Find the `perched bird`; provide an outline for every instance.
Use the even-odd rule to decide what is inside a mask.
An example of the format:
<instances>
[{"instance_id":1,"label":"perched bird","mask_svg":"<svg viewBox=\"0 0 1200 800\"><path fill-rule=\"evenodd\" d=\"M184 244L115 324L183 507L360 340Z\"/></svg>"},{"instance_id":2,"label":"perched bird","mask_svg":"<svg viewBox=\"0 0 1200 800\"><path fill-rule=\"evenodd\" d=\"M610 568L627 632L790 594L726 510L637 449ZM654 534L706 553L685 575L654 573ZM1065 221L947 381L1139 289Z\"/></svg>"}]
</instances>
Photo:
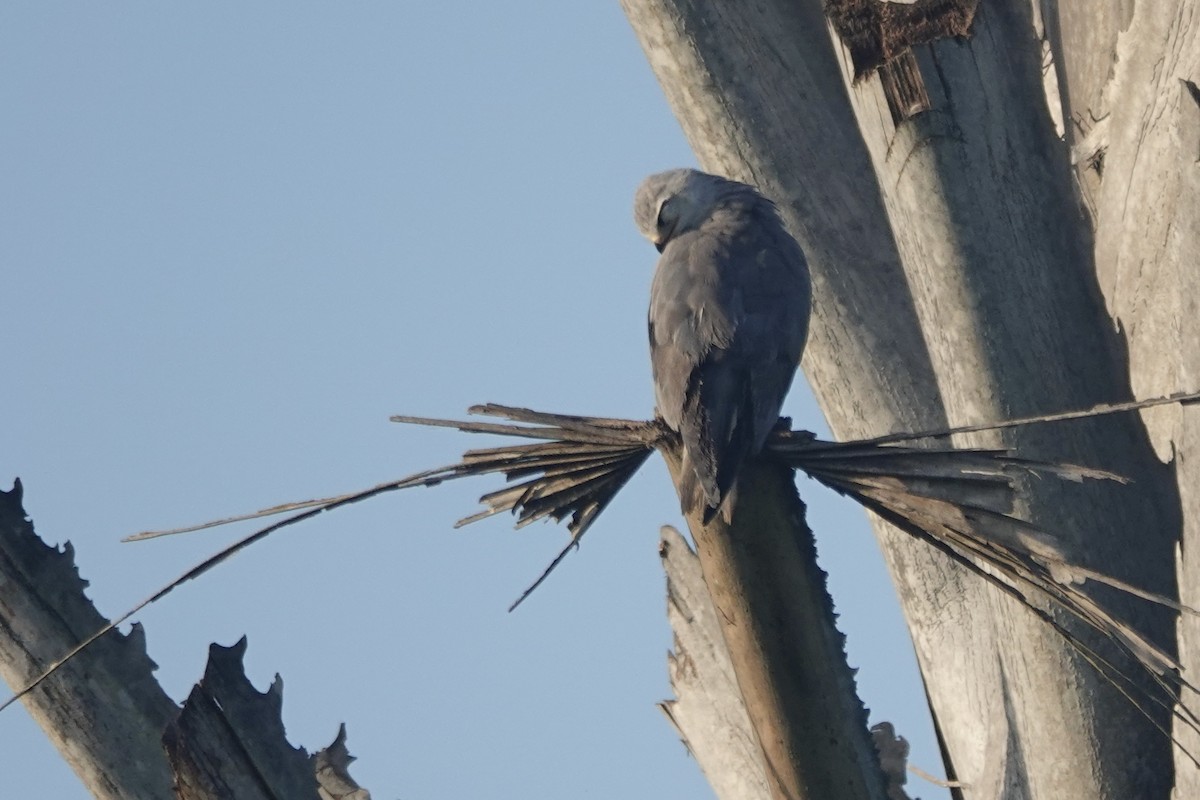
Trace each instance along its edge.
<instances>
[{"instance_id":1,"label":"perched bird","mask_svg":"<svg viewBox=\"0 0 1200 800\"><path fill-rule=\"evenodd\" d=\"M706 523L721 509L728 519L738 471L746 460L760 451L776 423L806 342L811 294L809 271L801 248L785 229L774 204L748 185L691 169L676 169L652 175L643 182L635 194L634 217L639 230L661 253L652 284L649 312L649 338L658 415L681 437L683 470L680 492L684 513L703 507Z\"/></svg>"}]
</instances>

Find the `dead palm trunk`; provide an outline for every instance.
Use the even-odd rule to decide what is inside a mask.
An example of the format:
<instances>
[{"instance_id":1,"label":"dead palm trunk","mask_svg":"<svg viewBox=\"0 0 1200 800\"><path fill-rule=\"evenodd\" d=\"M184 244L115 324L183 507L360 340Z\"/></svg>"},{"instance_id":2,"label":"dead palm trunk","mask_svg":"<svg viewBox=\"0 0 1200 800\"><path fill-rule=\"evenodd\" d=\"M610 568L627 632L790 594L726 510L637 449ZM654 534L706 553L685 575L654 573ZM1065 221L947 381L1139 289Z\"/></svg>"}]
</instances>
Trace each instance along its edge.
<instances>
[{"instance_id":1,"label":"dead palm trunk","mask_svg":"<svg viewBox=\"0 0 1200 800\"><path fill-rule=\"evenodd\" d=\"M814 268L815 311L805 369L836 435L846 438L1046 412L1128 397L1190 388L1200 377L1189 365L1187 300L1200 248L1200 113L1194 84L1200 72L1197 3L1138 4L1132 15L1093 4L1045 4L1059 83L1043 80L1042 22L1027 4L1007 2L892 5L889 20L870 20L883 3L830 1L826 5L852 39L848 48L816 0L724 4L671 0L621 0L666 94L704 168L757 184L778 202ZM877 520L875 524L908 619L952 775L968 785L966 798L1167 798L1174 781L1168 715L1162 708L1143 716L1033 614ZM1024 512L1041 528L1057 532L1076 561L1154 591L1175 597L1175 549L1200 516L1193 493L1176 489L1175 466L1160 462L1174 444L1186 469L1188 414L1175 410L1149 430L1134 416L1014 430L970 443L1011 445L1024 454L1117 469L1134 479L1132 486L1028 484ZM1104 595L1109 607L1168 648L1174 646L1173 618L1136 601ZM854 83L855 61L867 69L903 51L912 39L912 53ZM1066 141L1055 130L1056 94L1060 85L1070 129ZM1105 119L1082 147L1075 120ZM1180 763L1180 787L1194 780L1191 765ZM1104 299L1113 311L1133 334L1116 331ZM1102 175L1088 175L1088 163L1104 165Z\"/></svg>"}]
</instances>

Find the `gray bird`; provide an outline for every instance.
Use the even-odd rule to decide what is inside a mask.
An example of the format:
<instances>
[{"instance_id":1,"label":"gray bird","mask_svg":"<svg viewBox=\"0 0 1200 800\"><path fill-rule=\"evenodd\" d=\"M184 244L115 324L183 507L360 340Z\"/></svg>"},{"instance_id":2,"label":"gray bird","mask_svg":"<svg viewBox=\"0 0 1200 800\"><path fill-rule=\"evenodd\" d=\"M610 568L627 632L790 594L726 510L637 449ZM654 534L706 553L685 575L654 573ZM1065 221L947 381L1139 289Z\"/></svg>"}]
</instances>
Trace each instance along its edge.
<instances>
[{"instance_id":1,"label":"gray bird","mask_svg":"<svg viewBox=\"0 0 1200 800\"><path fill-rule=\"evenodd\" d=\"M652 284L649 314L649 336L658 415L681 437L683 470L680 492L684 514L703 507L705 523L724 507L723 515L728 519L738 471L747 458L759 453L776 423L806 342L811 294L809 271L802 250L785 229L774 204L748 185L690 169L677 169L649 176L635 194L634 215L638 228L661 253Z\"/></svg>"}]
</instances>

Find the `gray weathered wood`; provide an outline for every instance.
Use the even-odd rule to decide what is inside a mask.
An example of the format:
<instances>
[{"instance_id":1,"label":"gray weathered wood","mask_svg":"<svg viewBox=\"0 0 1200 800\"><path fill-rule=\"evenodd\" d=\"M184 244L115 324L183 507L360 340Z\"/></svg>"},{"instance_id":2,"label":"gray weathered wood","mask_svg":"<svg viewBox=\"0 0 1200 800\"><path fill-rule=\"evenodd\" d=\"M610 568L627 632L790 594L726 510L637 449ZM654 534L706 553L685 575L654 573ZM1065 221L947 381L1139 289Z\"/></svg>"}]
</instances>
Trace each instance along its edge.
<instances>
[{"instance_id":1,"label":"gray weathered wood","mask_svg":"<svg viewBox=\"0 0 1200 800\"><path fill-rule=\"evenodd\" d=\"M740 693L713 603L698 558L680 532L669 526L662 527L660 539L660 553L666 575L668 618L674 633L674 645L669 657L669 675L674 698L659 704L695 758L719 800L769 800L770 791L756 737Z\"/></svg>"},{"instance_id":2,"label":"gray weathered wood","mask_svg":"<svg viewBox=\"0 0 1200 800\"><path fill-rule=\"evenodd\" d=\"M789 468L760 459L743 466L729 523L719 514L705 526L701 508L686 517L737 681L759 747L770 796L776 800L886 800L886 784L867 726L866 711L856 694L853 673L845 661L844 637L837 631L823 573L817 565L812 534L804 522L804 507L797 495ZM680 466L676 450L664 446L663 453L677 486Z\"/></svg>"},{"instance_id":3,"label":"gray weathered wood","mask_svg":"<svg viewBox=\"0 0 1200 800\"><path fill-rule=\"evenodd\" d=\"M229 648L211 644L205 674L185 701L181 712L163 733L163 743L171 763L179 800L218 800L235 797L241 800L318 799L318 784L307 752L288 744L282 724L282 680L277 676L267 691L259 693L244 675L243 660L246 644L245 637Z\"/></svg>"},{"instance_id":4,"label":"gray weathered wood","mask_svg":"<svg viewBox=\"0 0 1200 800\"><path fill-rule=\"evenodd\" d=\"M1124 341L1111 329L1095 276L1094 243L1076 197L1068 149L1057 137L1042 82L1041 49L1028 5L980 3L972 40L945 40L915 50L933 109L895 127L876 77L852 86L848 58L832 38L816 0L729 5L673 0L623 0L623 6L703 168L759 184L779 205L812 260L815 290L813 333L803 366L838 437L1006 417L1118 399L1128 393ZM1008 599L877 525L907 615L953 775L970 785L966 797L1164 797L1171 784L1170 743L1054 635ZM1135 479L1134 487L1029 485L1027 513L1043 528L1061 532L1070 555L1097 569L1174 596L1174 547L1179 534L1179 500L1136 418L1064 425L971 440L1009 443L1032 455L1118 468ZM1169 648L1172 619L1133 602L1113 600L1116 611ZM1186 41L1164 35L1148 64ZM1078 4L1079 20L1085 25L1088 4Z\"/></svg>"},{"instance_id":5,"label":"gray weathered wood","mask_svg":"<svg viewBox=\"0 0 1200 800\"><path fill-rule=\"evenodd\" d=\"M25 707L94 796L103 800L168 800L173 797L170 771L160 743L161 732L178 709L153 679L154 665L147 656L142 628L136 625L128 636L112 630L24 699ZM0 492L0 672L10 687L24 686L106 621L83 594L86 584L79 576L69 543L61 550L45 545L35 533L22 508L19 481L11 492Z\"/></svg>"},{"instance_id":6,"label":"gray weathered wood","mask_svg":"<svg viewBox=\"0 0 1200 800\"><path fill-rule=\"evenodd\" d=\"M672 526L663 526L660 533L660 554L667 580L668 618L674 634L674 645L669 657L670 681L675 698L659 705L698 762L719 800L766 800L771 796L753 728L737 685L732 663L698 558L684 537ZM906 792L908 744L886 721L871 727L871 734L885 776L887 800L910 800Z\"/></svg>"},{"instance_id":7,"label":"gray weathered wood","mask_svg":"<svg viewBox=\"0 0 1200 800\"><path fill-rule=\"evenodd\" d=\"M1091 238L1072 186L1067 148L1056 136L1043 91L1040 52L1030 15L1018 6L992 3L981 7L969 43L939 42L919 53L934 110L894 130L887 125L862 125L894 228L906 232L899 241L943 399L953 423L1074 407L1123 396L1127 379L1121 344L1109 329L1094 279ZM1163 796L1170 785L1166 742L1123 699L1103 686L1095 672L1063 649L1047 631L994 596L979 596L996 638L994 652L973 645L969 635L960 648L988 659L971 672L992 672L989 707L1004 710L1003 726L989 726L990 741L1015 740L1031 754L1020 759L1025 789L1004 788L1009 779L993 772L996 789L1011 796ZM1165 594L1174 595L1173 550L1178 532L1178 505L1136 419L1129 418L1062 427L1016 431L1003 440L1034 457L1053 453L1084 463L1118 466L1137 486L1119 490L1098 486L1066 492L1045 483L1030 486L1027 514L1043 528L1059 532L1085 564ZM987 770L988 756L972 764L961 756L978 737L969 718L957 724L942 710L962 704L957 675L940 674L938 651L946 648L945 629L933 607L909 618L935 708L960 778ZM1168 617L1114 598L1117 612L1160 641L1171 642ZM860 122L875 118L881 106L877 91L865 83L850 92ZM1137 530L1138 559L1128 558L1132 532Z\"/></svg>"},{"instance_id":8,"label":"gray weathered wood","mask_svg":"<svg viewBox=\"0 0 1200 800\"><path fill-rule=\"evenodd\" d=\"M1062 100L1070 122L1066 130L1077 179L1096 232L1096 269L1109 312L1128 344L1130 382L1136 394L1152 393L1163 387L1192 387L1200 381L1200 167L1200 2L1186 0L1158 3L1100 2L1046 2L1046 26L1063 57L1058 72ZM1192 406L1142 412L1157 454L1163 461L1172 461L1184 518L1179 570L1181 601L1194 605L1200 601L1200 464L1195 456L1200 440L1200 409ZM1179 621L1180 657L1190 675L1200 674L1200 621L1185 617ZM1176 798L1200 797L1200 771L1176 753ZM1179 725L1174 733L1194 753L1200 751L1200 735ZM1195 709L1200 701L1193 693L1183 698Z\"/></svg>"},{"instance_id":9,"label":"gray weathered wood","mask_svg":"<svg viewBox=\"0 0 1200 800\"><path fill-rule=\"evenodd\" d=\"M370 800L370 793L359 785L349 774L349 766L355 759L346 749L346 727L342 724L334 741L327 747L314 754L311 760L318 784L318 793L321 800Z\"/></svg>"},{"instance_id":10,"label":"gray weathered wood","mask_svg":"<svg viewBox=\"0 0 1200 800\"><path fill-rule=\"evenodd\" d=\"M230 798L311 798L322 800L365 800L370 796L349 777L344 725L331 746L311 756L287 743L280 718L282 685L278 678L266 694L253 690L242 670L245 639L229 649L213 645L204 679L194 688L182 711L164 694L152 675L155 667L146 654L143 630L137 623L128 637L111 629L24 696L23 703L91 793L99 799L226 800ZM87 599L68 544L62 551L41 543L21 506L21 485L18 481L11 492L0 491L0 675L14 688L25 687L107 622Z\"/></svg>"}]
</instances>

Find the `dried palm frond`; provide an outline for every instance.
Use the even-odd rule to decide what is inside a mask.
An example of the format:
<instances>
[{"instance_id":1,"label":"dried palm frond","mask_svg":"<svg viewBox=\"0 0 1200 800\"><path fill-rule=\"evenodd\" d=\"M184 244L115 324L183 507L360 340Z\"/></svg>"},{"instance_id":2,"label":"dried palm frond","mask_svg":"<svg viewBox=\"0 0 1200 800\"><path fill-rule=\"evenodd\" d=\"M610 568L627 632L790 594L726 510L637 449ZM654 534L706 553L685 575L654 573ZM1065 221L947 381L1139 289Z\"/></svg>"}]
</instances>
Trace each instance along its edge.
<instances>
[{"instance_id":1,"label":"dried palm frond","mask_svg":"<svg viewBox=\"0 0 1200 800\"><path fill-rule=\"evenodd\" d=\"M1079 587L1089 579L1179 611L1196 612L1173 601L1073 564L1057 544L1052 534L1012 515L1018 474L1039 473L1077 481L1085 479L1123 480L1116 474L1088 467L1023 459L1004 449L899 446L900 442L1042 422L1101 415L1200 399L1198 392L984 425L886 436L855 442L824 442L805 431L778 431L768 440L766 457L775 458L863 505L907 533L931 545L1027 605L1144 711L1131 694L1144 692L1140 684L1090 648L1046 608L1058 608L1096 630L1145 667L1164 693L1151 701L1168 707L1195 729L1200 723L1188 710L1175 710L1175 691L1185 685L1175 659L1109 613ZM490 404L471 408L472 413L507 419L512 424L399 416L392 421L452 428L467 432L534 439L538 442L468 451L460 462L343 495L275 506L256 512L183 528L139 534L127 540L138 540L292 512L300 512L244 537L194 567L85 640L1 707L11 704L108 631L125 622L143 608L273 532L332 510L388 492L472 476L503 474L512 485L483 495L486 510L460 520L459 526L507 511L516 515L518 528L539 519L568 520L571 541L511 607L515 608L554 570L655 448L674 446L674 435L659 422L561 415Z\"/></svg>"}]
</instances>

